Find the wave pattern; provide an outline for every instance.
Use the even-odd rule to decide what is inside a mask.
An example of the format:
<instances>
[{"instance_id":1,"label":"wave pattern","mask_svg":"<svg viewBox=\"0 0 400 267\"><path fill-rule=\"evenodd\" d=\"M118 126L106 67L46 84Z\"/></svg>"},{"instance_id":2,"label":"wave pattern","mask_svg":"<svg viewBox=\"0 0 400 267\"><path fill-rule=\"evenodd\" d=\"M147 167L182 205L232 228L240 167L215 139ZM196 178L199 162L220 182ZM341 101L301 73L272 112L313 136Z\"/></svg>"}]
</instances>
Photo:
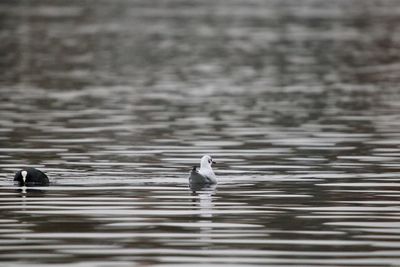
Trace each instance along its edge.
<instances>
[{"instance_id":1,"label":"wave pattern","mask_svg":"<svg viewBox=\"0 0 400 267\"><path fill-rule=\"evenodd\" d=\"M398 22L400 7L397 1L324 1L320 0L278 1L160 1L38 1L33 2L3 1L0 5L0 71L0 257L0 261L9 266L296 266L397 266L400 259L400 181L400 119ZM220 182L216 187L188 188L187 174L203 154L210 154L217 162L215 169ZM50 175L50 187L20 188L12 184L13 173L22 166L36 166Z\"/></svg>"}]
</instances>

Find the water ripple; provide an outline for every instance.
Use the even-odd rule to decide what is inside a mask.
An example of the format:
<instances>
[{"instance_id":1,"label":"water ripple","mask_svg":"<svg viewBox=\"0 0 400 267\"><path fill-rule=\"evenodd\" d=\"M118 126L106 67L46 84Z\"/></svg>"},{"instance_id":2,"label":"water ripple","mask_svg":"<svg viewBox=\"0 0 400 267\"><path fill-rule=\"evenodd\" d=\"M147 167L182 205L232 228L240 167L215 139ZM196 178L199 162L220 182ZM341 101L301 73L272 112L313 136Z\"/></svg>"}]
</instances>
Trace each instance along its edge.
<instances>
[{"instance_id":1,"label":"water ripple","mask_svg":"<svg viewBox=\"0 0 400 267\"><path fill-rule=\"evenodd\" d=\"M399 48L396 30L400 10L398 1L388 0L383 5L371 0L325 1L321 0L275 1L225 1L195 0L188 3L176 0L132 1L38 1L1 1L0 6L1 21L0 34L0 71L0 261L7 266L66 266L70 267L131 266L347 266L397 266L400 259L400 194L399 171L400 141ZM210 154L218 163L213 166L218 178L218 186L188 187L188 173L204 154ZM52 183L47 187L21 188L13 184L14 173L23 166L39 168L48 174Z\"/></svg>"}]
</instances>

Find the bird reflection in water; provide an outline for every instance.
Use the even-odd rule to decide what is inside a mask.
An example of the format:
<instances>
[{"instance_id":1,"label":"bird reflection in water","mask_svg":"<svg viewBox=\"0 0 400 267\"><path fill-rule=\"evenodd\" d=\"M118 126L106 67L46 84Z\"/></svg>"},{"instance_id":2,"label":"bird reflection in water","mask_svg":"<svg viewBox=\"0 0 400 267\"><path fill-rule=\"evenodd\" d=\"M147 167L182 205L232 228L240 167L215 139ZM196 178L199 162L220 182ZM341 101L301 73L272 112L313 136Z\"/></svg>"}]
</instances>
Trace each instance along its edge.
<instances>
[{"instance_id":1,"label":"bird reflection in water","mask_svg":"<svg viewBox=\"0 0 400 267\"><path fill-rule=\"evenodd\" d=\"M19 186L16 190L15 188L15 192L20 194L20 197L24 199L24 198L29 197L44 197L46 193L46 191L41 189L36 188L32 188L24 186L20 187Z\"/></svg>"},{"instance_id":2,"label":"bird reflection in water","mask_svg":"<svg viewBox=\"0 0 400 267\"><path fill-rule=\"evenodd\" d=\"M213 196L215 195L217 184L189 184L191 191L192 189L192 194L193 209L200 211L196 223L199 225L200 237L199 239L203 245L211 245L212 241L213 227L213 210L214 206L213 201ZM204 247L204 249L209 249L208 247Z\"/></svg>"}]
</instances>

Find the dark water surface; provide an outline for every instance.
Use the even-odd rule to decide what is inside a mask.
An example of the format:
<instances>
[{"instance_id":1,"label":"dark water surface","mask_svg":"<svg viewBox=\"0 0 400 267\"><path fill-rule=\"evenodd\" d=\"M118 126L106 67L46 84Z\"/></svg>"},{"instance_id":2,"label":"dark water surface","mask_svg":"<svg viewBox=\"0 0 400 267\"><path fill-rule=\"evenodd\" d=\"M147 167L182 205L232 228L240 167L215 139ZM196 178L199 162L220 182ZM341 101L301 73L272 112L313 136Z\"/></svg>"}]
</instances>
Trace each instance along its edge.
<instances>
[{"instance_id":1,"label":"dark water surface","mask_svg":"<svg viewBox=\"0 0 400 267\"><path fill-rule=\"evenodd\" d=\"M400 266L400 1L345 0L247 1L228 0L72 1L10 1L0 2L0 262L2 266L244 266ZM215 168L219 181L217 187L190 190L187 183L188 172L203 154L211 154L218 163ZM12 185L13 173L22 166L37 166L49 175L53 185L44 188L22 189Z\"/></svg>"}]
</instances>

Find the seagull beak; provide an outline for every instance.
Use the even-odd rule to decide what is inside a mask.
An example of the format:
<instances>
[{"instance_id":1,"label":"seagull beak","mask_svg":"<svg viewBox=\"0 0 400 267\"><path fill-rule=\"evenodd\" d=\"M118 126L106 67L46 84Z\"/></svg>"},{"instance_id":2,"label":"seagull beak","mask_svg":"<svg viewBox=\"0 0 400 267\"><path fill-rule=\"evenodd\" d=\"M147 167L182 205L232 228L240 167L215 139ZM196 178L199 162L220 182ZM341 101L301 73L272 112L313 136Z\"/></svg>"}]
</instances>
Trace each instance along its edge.
<instances>
[{"instance_id":1,"label":"seagull beak","mask_svg":"<svg viewBox=\"0 0 400 267\"><path fill-rule=\"evenodd\" d=\"M211 162L214 164L216 164L216 162L214 161Z\"/></svg>"}]
</instances>

